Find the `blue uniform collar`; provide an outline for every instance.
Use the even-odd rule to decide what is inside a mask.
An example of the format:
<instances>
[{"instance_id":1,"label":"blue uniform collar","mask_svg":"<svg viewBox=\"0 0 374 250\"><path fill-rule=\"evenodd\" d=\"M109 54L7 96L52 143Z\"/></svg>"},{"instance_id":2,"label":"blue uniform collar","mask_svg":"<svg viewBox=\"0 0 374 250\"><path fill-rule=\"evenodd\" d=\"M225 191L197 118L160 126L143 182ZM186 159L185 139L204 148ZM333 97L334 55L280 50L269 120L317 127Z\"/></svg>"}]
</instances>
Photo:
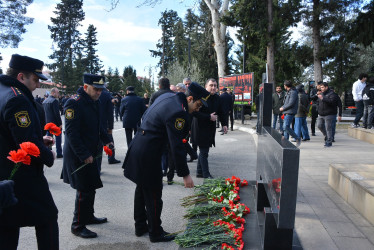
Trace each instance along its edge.
<instances>
[{"instance_id":1,"label":"blue uniform collar","mask_svg":"<svg viewBox=\"0 0 374 250\"><path fill-rule=\"evenodd\" d=\"M33 102L34 100L34 98L30 90L23 84L16 79L6 75L0 75L0 82L10 87L15 87L19 89L28 99Z\"/></svg>"}]
</instances>

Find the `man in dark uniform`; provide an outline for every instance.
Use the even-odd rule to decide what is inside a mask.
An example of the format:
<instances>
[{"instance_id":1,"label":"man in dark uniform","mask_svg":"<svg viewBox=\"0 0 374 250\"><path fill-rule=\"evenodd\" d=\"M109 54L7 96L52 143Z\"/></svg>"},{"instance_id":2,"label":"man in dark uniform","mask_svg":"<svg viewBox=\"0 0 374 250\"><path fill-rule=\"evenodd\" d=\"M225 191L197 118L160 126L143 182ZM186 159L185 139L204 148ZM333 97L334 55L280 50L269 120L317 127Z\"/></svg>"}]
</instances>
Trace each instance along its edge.
<instances>
[{"instance_id":1,"label":"man in dark uniform","mask_svg":"<svg viewBox=\"0 0 374 250\"><path fill-rule=\"evenodd\" d=\"M136 135L137 127L139 126L141 118L146 109L146 107L142 99L136 95L134 91L134 87L130 86L126 88L127 95L121 100L120 113L122 114L123 128L125 128L127 143L128 147L133 137L133 131Z\"/></svg>"},{"instance_id":2,"label":"man in dark uniform","mask_svg":"<svg viewBox=\"0 0 374 250\"><path fill-rule=\"evenodd\" d=\"M99 224L107 222L107 218L96 218L94 215L94 204L96 189L103 187L98 169L97 160L97 156L100 156L102 152L102 143L108 146L112 143L107 133L100 123L100 103L99 98L101 93L104 88L104 77L90 74L84 74L84 86L78 89L76 97L69 99L66 103L64 108L65 118L65 141L63 150L64 154L63 169L62 174L64 182L69 184L72 188L76 189L76 196L74 216L71 228L72 233L83 238L94 238L98 235L86 228L86 225L93 224ZM73 174L73 172L84 164L88 165Z\"/></svg>"},{"instance_id":3,"label":"man in dark uniform","mask_svg":"<svg viewBox=\"0 0 374 250\"><path fill-rule=\"evenodd\" d=\"M59 249L59 243L57 217L58 211L49 190L48 183L43 173L43 168L44 164L51 168L54 162L55 154L47 146L53 141L50 136L42 137L42 131L32 92L40 85L39 79L48 80L42 73L43 62L39 60L25 56L13 54L6 75L0 75L0 180L4 180L8 179L14 166L13 162L7 159L8 154L11 150L15 150L19 149L19 144L26 142L32 142L40 149L40 157L31 157L31 162L30 166L21 166L14 176L14 190L18 203L3 209L3 212L0 217L0 249L17 249L20 227L31 226L35 227L36 234L38 245L38 249Z\"/></svg>"},{"instance_id":4,"label":"man in dark uniform","mask_svg":"<svg viewBox=\"0 0 374 250\"><path fill-rule=\"evenodd\" d=\"M166 93L158 97L154 104L148 108L143 117L142 123L138 130L129 147L123 166L124 170L124 174L127 178L136 183L134 206L135 232L136 236L141 236L149 231L150 242L154 242L171 241L176 236L168 235L161 226L162 194L163 183L162 182L163 175L161 165L161 157L166 144L170 144L178 176L183 177L185 187L190 188L194 186L193 181L189 173L186 158L186 153L183 143L183 139L187 136L189 129L187 124L188 114L198 110L203 104L202 98L206 97L210 94L197 84L191 84L186 94L180 93Z\"/></svg>"},{"instance_id":5,"label":"man in dark uniform","mask_svg":"<svg viewBox=\"0 0 374 250\"><path fill-rule=\"evenodd\" d=\"M112 132L114 125L114 117L113 113L114 109L114 106L112 102L113 99L112 96L106 88L104 88L99 98L100 102L100 110L101 122L103 127L107 132L112 142L114 143ZM112 154L110 157L108 154L108 163L111 164L116 164L122 162L116 159L115 158L115 149L112 149ZM101 161L99 158L99 171L101 171Z\"/></svg>"},{"instance_id":6,"label":"man in dark uniform","mask_svg":"<svg viewBox=\"0 0 374 250\"><path fill-rule=\"evenodd\" d=\"M193 113L193 117L191 129L191 136L192 144L199 146L199 153L197 165L197 178L213 178L210 173L209 169L208 160L209 151L210 147L215 146L215 138L216 128L215 123L217 119L217 115L223 117L220 113L221 111L219 97L216 93L217 91L217 83L215 79L211 78L206 82L205 87L210 94L209 98L207 100L208 106L203 108L198 112ZM226 120L221 120L222 129L224 133L227 133L227 125Z\"/></svg>"},{"instance_id":7,"label":"man in dark uniform","mask_svg":"<svg viewBox=\"0 0 374 250\"><path fill-rule=\"evenodd\" d=\"M235 96L231 88L230 89L229 87L228 92L232 99L232 106L229 114L230 122L231 131L233 131L234 119L234 110Z\"/></svg>"},{"instance_id":8,"label":"man in dark uniform","mask_svg":"<svg viewBox=\"0 0 374 250\"><path fill-rule=\"evenodd\" d=\"M62 121L60 116L59 107L59 90L56 88L52 88L51 92L47 99L46 98L43 102L44 113L45 112L46 123L54 123L54 124L62 129ZM61 158L63 157L62 153L61 142L61 135L59 136L55 136L56 140L56 144L57 158ZM47 131L47 135L51 136L53 135L48 132Z\"/></svg>"}]
</instances>

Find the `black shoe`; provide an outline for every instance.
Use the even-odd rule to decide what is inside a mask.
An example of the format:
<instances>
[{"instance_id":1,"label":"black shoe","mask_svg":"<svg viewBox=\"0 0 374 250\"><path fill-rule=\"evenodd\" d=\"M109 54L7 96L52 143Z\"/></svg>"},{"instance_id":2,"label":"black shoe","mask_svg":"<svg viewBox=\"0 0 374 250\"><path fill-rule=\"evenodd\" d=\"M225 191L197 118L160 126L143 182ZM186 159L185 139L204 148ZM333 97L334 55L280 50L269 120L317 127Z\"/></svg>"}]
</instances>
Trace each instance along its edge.
<instances>
[{"instance_id":1,"label":"black shoe","mask_svg":"<svg viewBox=\"0 0 374 250\"><path fill-rule=\"evenodd\" d=\"M167 176L167 171L163 171L163 176Z\"/></svg>"},{"instance_id":2,"label":"black shoe","mask_svg":"<svg viewBox=\"0 0 374 250\"><path fill-rule=\"evenodd\" d=\"M203 178L203 175L201 174L196 174L196 177L199 178Z\"/></svg>"},{"instance_id":3,"label":"black shoe","mask_svg":"<svg viewBox=\"0 0 374 250\"><path fill-rule=\"evenodd\" d=\"M146 227L139 229L135 229L135 234L137 237L141 237L142 236L148 232L148 228Z\"/></svg>"},{"instance_id":4,"label":"black shoe","mask_svg":"<svg viewBox=\"0 0 374 250\"><path fill-rule=\"evenodd\" d=\"M110 164L114 164L121 163L121 161L116 159L113 160L108 162Z\"/></svg>"},{"instance_id":5,"label":"black shoe","mask_svg":"<svg viewBox=\"0 0 374 250\"><path fill-rule=\"evenodd\" d=\"M57 155L57 158L63 158L63 155Z\"/></svg>"},{"instance_id":6,"label":"black shoe","mask_svg":"<svg viewBox=\"0 0 374 250\"><path fill-rule=\"evenodd\" d=\"M324 146L325 148L332 147L332 144L330 143L326 143Z\"/></svg>"},{"instance_id":7,"label":"black shoe","mask_svg":"<svg viewBox=\"0 0 374 250\"><path fill-rule=\"evenodd\" d=\"M222 129L217 132L223 132L223 129Z\"/></svg>"},{"instance_id":8,"label":"black shoe","mask_svg":"<svg viewBox=\"0 0 374 250\"><path fill-rule=\"evenodd\" d=\"M87 224L86 222L86 225L97 224L102 224L107 222L107 218L103 217L104 218L98 218L94 216L92 219L91 218Z\"/></svg>"},{"instance_id":9,"label":"black shoe","mask_svg":"<svg viewBox=\"0 0 374 250\"><path fill-rule=\"evenodd\" d=\"M188 160L188 162L192 162L198 158L197 154L189 157L191 158Z\"/></svg>"},{"instance_id":10,"label":"black shoe","mask_svg":"<svg viewBox=\"0 0 374 250\"><path fill-rule=\"evenodd\" d=\"M314 133L312 133L312 136L316 136L316 134Z\"/></svg>"},{"instance_id":11,"label":"black shoe","mask_svg":"<svg viewBox=\"0 0 374 250\"><path fill-rule=\"evenodd\" d=\"M215 178L211 175L206 176L208 177L203 177L206 179L213 179Z\"/></svg>"},{"instance_id":12,"label":"black shoe","mask_svg":"<svg viewBox=\"0 0 374 250\"><path fill-rule=\"evenodd\" d=\"M73 229L72 227L71 231L73 234L79 237L84 238L96 238L97 236L97 234L96 233L91 231L85 227L79 227L81 228Z\"/></svg>"},{"instance_id":13,"label":"black shoe","mask_svg":"<svg viewBox=\"0 0 374 250\"><path fill-rule=\"evenodd\" d=\"M150 237L150 241L153 242L166 242L171 241L175 239L175 235L170 235L170 233L163 231L161 235L157 237Z\"/></svg>"},{"instance_id":14,"label":"black shoe","mask_svg":"<svg viewBox=\"0 0 374 250\"><path fill-rule=\"evenodd\" d=\"M172 185L174 183L173 180L168 180L167 183L168 185Z\"/></svg>"},{"instance_id":15,"label":"black shoe","mask_svg":"<svg viewBox=\"0 0 374 250\"><path fill-rule=\"evenodd\" d=\"M302 141L309 141L311 139L302 139Z\"/></svg>"}]
</instances>

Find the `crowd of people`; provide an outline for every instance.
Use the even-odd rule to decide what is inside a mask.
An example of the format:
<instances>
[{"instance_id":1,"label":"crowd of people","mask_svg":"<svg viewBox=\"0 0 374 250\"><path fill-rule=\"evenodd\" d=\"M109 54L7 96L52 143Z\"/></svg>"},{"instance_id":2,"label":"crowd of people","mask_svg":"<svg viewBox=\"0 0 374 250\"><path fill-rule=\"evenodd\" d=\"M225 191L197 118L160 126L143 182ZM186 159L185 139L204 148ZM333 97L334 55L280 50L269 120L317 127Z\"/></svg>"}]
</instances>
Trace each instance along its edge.
<instances>
[{"instance_id":1,"label":"crowd of people","mask_svg":"<svg viewBox=\"0 0 374 250\"><path fill-rule=\"evenodd\" d=\"M141 236L149 232L150 242L172 241L175 236L169 234L161 227L162 196L163 176L167 176L169 186L173 183L174 173L183 178L185 187L190 188L194 186L187 163L197 159L197 178L213 178L208 163L209 149L214 146L218 116L224 134L228 133L228 122L232 114L234 97L226 88L222 89L222 94L218 95L217 81L212 78L206 81L205 88L187 78L175 85L171 85L167 78L160 78L159 83L159 90L149 97L147 92L142 99L136 95L132 86L127 87L125 97L118 93L111 93L106 89L104 76L84 73L82 85L74 95L61 97L58 88L53 88L45 98L33 97L32 92L40 86L40 80L47 79L42 73L44 63L37 59L16 54L12 56L6 75L0 75L0 112L3 114L0 119L0 246L5 249L17 249L20 227L33 226L36 230L38 249L59 249L59 242L57 216L58 212L43 171L44 165L52 167L56 158L62 158L63 163L61 179L76 190L74 209L71 227L72 234L84 238L94 238L98 235L86 227L89 225L107 223L107 218L94 216L94 208L96 189L104 187L100 176L103 146L109 147L108 164L116 164L122 162L115 158L114 138L112 133L114 120L121 121L125 130L128 149L123 164L124 176L136 184L134 206L135 236ZM29 162L24 162L29 168L20 167L12 180L8 180L15 163L6 158L13 149L16 154L20 144L25 142L35 144L40 153L32 155ZM64 132L61 136L43 131L46 123L53 123ZM55 143L57 154L51 149ZM64 136L64 143L62 148L61 137ZM233 120L230 129L233 130Z\"/></svg>"}]
</instances>

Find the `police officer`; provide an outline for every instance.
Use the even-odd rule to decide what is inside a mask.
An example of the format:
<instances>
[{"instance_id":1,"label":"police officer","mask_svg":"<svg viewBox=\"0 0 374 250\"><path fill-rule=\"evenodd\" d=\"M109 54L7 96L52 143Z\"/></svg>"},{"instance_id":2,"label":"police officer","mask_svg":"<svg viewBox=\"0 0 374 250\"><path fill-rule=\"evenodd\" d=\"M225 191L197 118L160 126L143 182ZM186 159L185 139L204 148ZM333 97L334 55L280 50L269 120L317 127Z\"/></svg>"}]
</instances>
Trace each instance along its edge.
<instances>
[{"instance_id":1,"label":"police officer","mask_svg":"<svg viewBox=\"0 0 374 250\"><path fill-rule=\"evenodd\" d=\"M63 170L62 174L64 182L70 184L71 187L77 190L76 195L75 208L71 232L75 235L84 238L94 238L98 235L86 228L86 225L93 224L99 224L107 222L107 218L96 218L94 215L94 204L96 189L103 187L98 169L97 161L96 157L102 153L102 143L107 145L112 144L107 133L100 123L100 106L99 98L104 86L104 77L90 74L84 74L84 86L78 89L76 97L69 99L66 103L64 108L65 118L65 134ZM84 164L89 164L76 172L72 173Z\"/></svg>"},{"instance_id":2,"label":"police officer","mask_svg":"<svg viewBox=\"0 0 374 250\"><path fill-rule=\"evenodd\" d=\"M189 173L186 158L186 153L183 143L183 139L187 136L189 129L187 124L188 114L199 110L203 103L202 98L210 95L207 91L197 84L191 84L185 96L183 93L165 93L159 96L153 104L148 108L143 117L142 123L137 132L130 145L123 165L125 177L136 183L134 206L135 232L136 236L141 236L149 231L150 242L156 242L169 241L173 240L175 236L168 235L161 226L162 194L163 185L162 180L161 156L167 143L169 143L175 163L178 176L183 177L185 187L190 188L194 186L193 181Z\"/></svg>"},{"instance_id":3,"label":"police officer","mask_svg":"<svg viewBox=\"0 0 374 250\"><path fill-rule=\"evenodd\" d=\"M60 116L59 105L59 90L56 88L52 88L51 92L47 99L46 98L43 102L43 106L45 114L46 123L54 123L54 124L62 129L62 121ZM56 136L56 144L57 158L61 158L63 157L62 153L61 142L61 134L60 136ZM53 135L48 132L47 131L47 135L51 136Z\"/></svg>"},{"instance_id":4,"label":"police officer","mask_svg":"<svg viewBox=\"0 0 374 250\"><path fill-rule=\"evenodd\" d=\"M31 157L31 162L30 166L21 166L14 176L14 188L15 196L18 200L18 204L4 208L0 218L0 249L17 249L20 227L31 226L35 227L36 234L38 245L38 249L59 249L57 216L58 212L49 189L47 181L43 173L43 168L44 164L51 168L54 162L55 154L46 146L52 142L52 138L48 136L43 137L40 123L32 93L40 84L39 79L46 80L48 79L42 74L43 62L37 59L25 56L16 54L12 55L6 75L0 75L0 180L4 180L8 179L14 166L13 162L7 159L8 153L12 150L17 150L22 142L32 142L40 149L40 157Z\"/></svg>"}]
</instances>

